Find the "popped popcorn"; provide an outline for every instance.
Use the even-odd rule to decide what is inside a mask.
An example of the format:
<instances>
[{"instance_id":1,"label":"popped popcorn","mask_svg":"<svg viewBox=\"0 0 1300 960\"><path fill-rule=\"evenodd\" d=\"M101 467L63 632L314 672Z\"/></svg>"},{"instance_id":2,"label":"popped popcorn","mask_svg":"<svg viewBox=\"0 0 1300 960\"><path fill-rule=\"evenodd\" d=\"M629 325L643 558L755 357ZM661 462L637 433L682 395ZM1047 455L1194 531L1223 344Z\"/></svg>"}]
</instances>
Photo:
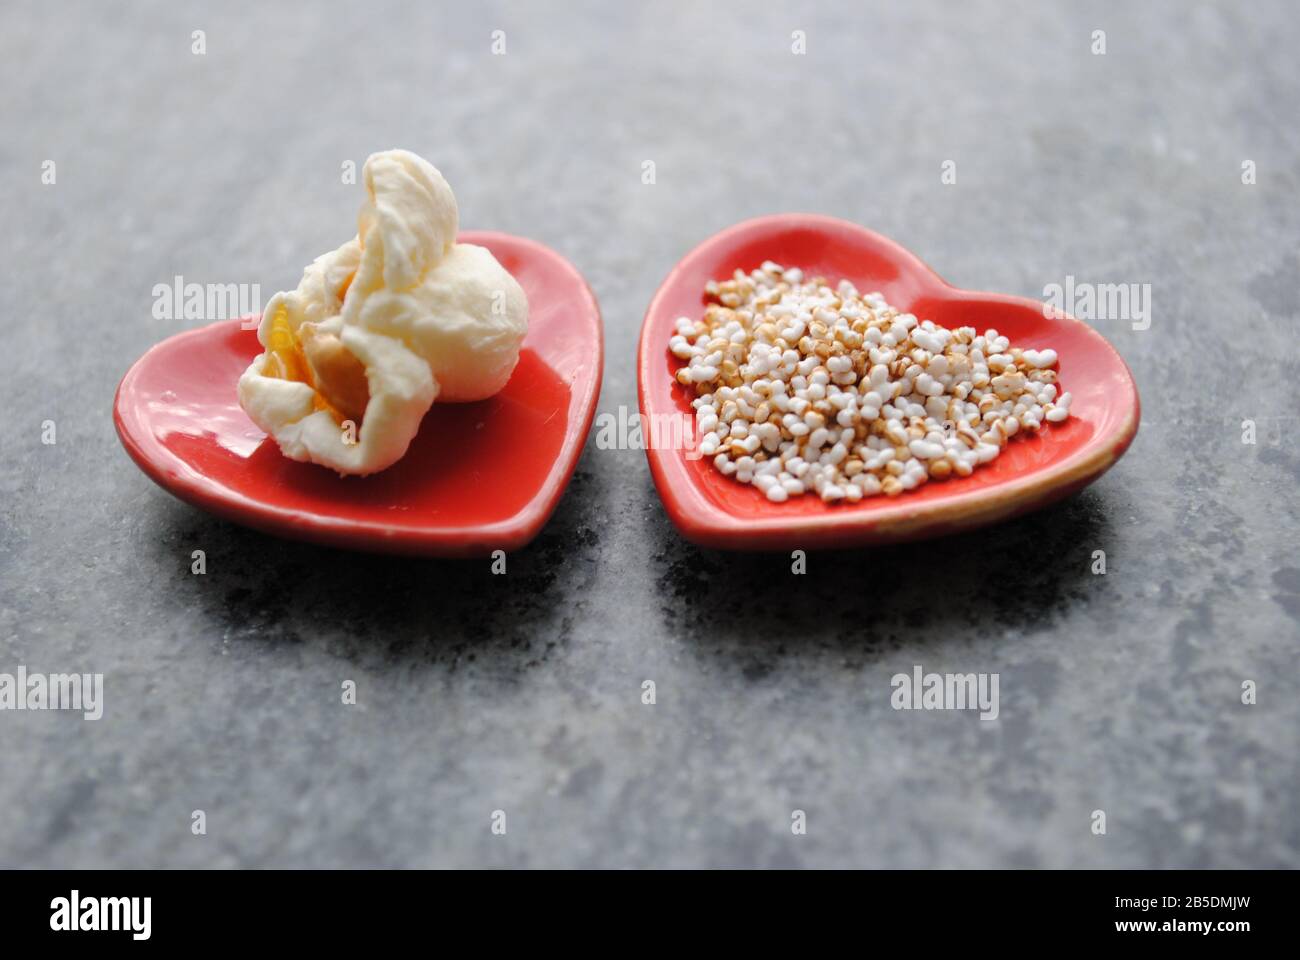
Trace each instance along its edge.
<instances>
[{"instance_id":1,"label":"popped popcorn","mask_svg":"<svg viewBox=\"0 0 1300 960\"><path fill-rule=\"evenodd\" d=\"M297 289L278 293L268 303L257 332L265 351L255 358L238 381L238 401L251 420L274 439L284 456L329 467L342 475L368 475L385 469L404 456L431 404L483 400L502 390L515 368L528 323L528 302L522 287L485 247L456 242L459 215L455 197L439 170L410 151L392 150L370 155L363 168L364 197L358 217L357 236L308 265Z\"/></svg>"}]
</instances>

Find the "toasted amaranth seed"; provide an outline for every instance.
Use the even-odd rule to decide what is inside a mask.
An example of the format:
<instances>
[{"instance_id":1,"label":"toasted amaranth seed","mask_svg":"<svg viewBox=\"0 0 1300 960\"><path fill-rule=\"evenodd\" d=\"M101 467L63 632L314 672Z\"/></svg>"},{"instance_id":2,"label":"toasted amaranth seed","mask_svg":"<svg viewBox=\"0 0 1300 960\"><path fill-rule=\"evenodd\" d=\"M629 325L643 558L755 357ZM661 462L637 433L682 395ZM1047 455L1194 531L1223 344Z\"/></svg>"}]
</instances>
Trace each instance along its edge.
<instances>
[{"instance_id":1,"label":"toasted amaranth seed","mask_svg":"<svg viewBox=\"0 0 1300 960\"><path fill-rule=\"evenodd\" d=\"M679 318L668 349L686 363L676 371L676 381L697 394L693 402L701 451L722 474L755 486L775 503L810 492L829 503L857 501L880 493L893 497L933 479L961 478L996 458L1012 438L1067 419L1072 395L1058 392L1055 350L1016 348L993 328L979 335L973 327L945 329L889 306L878 292L862 295L845 279L836 286L768 261L749 275L738 269L732 279L705 285L709 303L701 319Z\"/></svg>"}]
</instances>

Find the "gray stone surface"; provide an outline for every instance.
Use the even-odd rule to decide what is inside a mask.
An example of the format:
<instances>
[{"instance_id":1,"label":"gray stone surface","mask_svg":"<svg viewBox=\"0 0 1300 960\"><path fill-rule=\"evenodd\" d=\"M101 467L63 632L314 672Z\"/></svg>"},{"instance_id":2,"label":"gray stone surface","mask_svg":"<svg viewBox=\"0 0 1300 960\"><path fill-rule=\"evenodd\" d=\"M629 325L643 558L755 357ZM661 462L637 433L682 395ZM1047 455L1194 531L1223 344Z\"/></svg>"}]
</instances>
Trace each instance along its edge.
<instances>
[{"instance_id":1,"label":"gray stone surface","mask_svg":"<svg viewBox=\"0 0 1300 960\"><path fill-rule=\"evenodd\" d=\"M701 4L650 5L337 3L326 6L41 4L6 7L0 39L0 167L4 423L0 441L0 670L103 671L108 704L99 723L59 713L0 713L0 866L1295 866L1300 863L1300 735L1296 277L1300 247L1297 22L1290 4ZM788 558L702 552L681 541L665 519L640 452L588 449L554 521L500 578L482 562L409 562L321 550L236 529L175 501L135 470L115 439L109 407L118 378L148 345L191 324L152 319L152 285L174 277L280 288L349 229L359 199L339 165L396 144L431 157L457 189L464 226L525 234L560 250L584 271L604 307L608 354L600 410L635 405L634 349L643 307L678 256L715 230L758 213L808 209L853 219L899 239L954 283L1034 296L1063 278L1153 285L1152 328L1098 322L1134 370L1145 401L1142 432L1118 468L1068 504L993 530L920 546L812 556L807 577L791 577ZM912 668L1001 673L1001 718L891 710L888 679ZM342 680L358 682L359 705L340 705ZM190 835L193 809L207 811L208 836ZM207 576L188 572L194 548L207 550ZM1242 445L1242 419L1259 421L1259 443ZM1092 810L1108 812L1108 835L1089 833ZM791 836L794 808L808 811L808 835ZM492 30L506 30L508 55L490 55ZM494 809L508 812L507 836L488 831ZM1090 54L1092 30L1107 30L1107 54ZM958 163L958 184L940 185L942 161ZM793 29L807 31L807 55L790 54ZM642 680L657 682L658 704L640 704ZM58 444L39 442L44 419L58 422ZM1258 682L1258 705L1240 704L1245 679ZM1089 572L1095 549L1107 551L1107 576ZM193 29L206 30L207 55L191 54ZM1241 184L1242 161L1257 163L1258 184ZM40 184L45 159L57 161L57 184ZM657 163L657 184L640 182L645 159Z\"/></svg>"}]
</instances>

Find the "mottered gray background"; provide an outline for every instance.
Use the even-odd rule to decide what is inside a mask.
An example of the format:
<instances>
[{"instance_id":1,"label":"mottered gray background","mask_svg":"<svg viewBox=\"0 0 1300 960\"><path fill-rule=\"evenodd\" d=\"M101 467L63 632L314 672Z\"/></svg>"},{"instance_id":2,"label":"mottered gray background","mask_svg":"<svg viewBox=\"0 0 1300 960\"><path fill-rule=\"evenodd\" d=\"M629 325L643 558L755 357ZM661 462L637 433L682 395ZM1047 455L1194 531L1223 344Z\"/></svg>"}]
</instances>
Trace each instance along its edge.
<instances>
[{"instance_id":1,"label":"mottered gray background","mask_svg":"<svg viewBox=\"0 0 1300 960\"><path fill-rule=\"evenodd\" d=\"M103 672L105 716L0 711L0 866L519 866L1247 867L1300 865L1300 583L1295 342L1300 245L1297 14L1289 3L520 4L5 4L0 39L0 172L4 423L0 448L0 671ZM667 523L640 451L588 448L550 526L497 577L485 561L393 560L280 541L211 518L157 489L122 452L110 421L115 383L150 344L196 323L153 319L155 283L260 283L265 299L352 232L360 188L341 183L341 164L396 145L428 156L455 187L464 227L521 233L559 250L586 275L604 310L607 349L601 413L635 407L634 348L644 307L675 260L714 231L753 215L800 209L850 218L903 242L955 284L1038 297L1051 282L1151 284L1151 328L1096 321L1135 372L1145 417L1130 453L1091 489L1041 514L958 538L880 550L811 554L803 577L784 555L738 556L692 548ZM892 710L890 676L924 669L1000 674L1000 718ZM342 681L356 681L358 704L341 704ZM207 574L191 574L192 550L206 551ZM491 833L492 811L506 811L507 834ZM192 811L205 811L207 835L191 833ZM791 832L793 810L806 811L807 834ZM644 680L656 682L657 704L640 702Z\"/></svg>"}]
</instances>

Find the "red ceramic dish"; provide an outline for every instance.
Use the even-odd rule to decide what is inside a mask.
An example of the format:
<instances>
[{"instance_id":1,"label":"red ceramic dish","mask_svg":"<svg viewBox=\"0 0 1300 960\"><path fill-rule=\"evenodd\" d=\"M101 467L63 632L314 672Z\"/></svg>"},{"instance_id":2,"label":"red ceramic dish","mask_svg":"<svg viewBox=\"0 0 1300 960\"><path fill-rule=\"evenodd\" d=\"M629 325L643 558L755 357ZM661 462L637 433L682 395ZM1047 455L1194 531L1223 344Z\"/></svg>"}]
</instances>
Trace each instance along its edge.
<instances>
[{"instance_id":1,"label":"red ceramic dish","mask_svg":"<svg viewBox=\"0 0 1300 960\"><path fill-rule=\"evenodd\" d=\"M529 327L518 365L506 387L495 397L473 404L434 404L405 457L389 469L368 477L342 477L318 465L290 461L244 414L236 398L236 380L260 349L254 329L243 329L243 320L224 321L176 335L150 349L125 375L117 391L113 416L124 448L149 477L177 497L234 522L287 537L364 550L437 556L467 556L520 548L535 537L556 507L580 456L593 419L603 371L603 330L597 302L580 273L560 255L535 242L501 233L468 232L458 239L487 247L521 284L529 300Z\"/></svg>"},{"instance_id":2,"label":"red ceramic dish","mask_svg":"<svg viewBox=\"0 0 1300 960\"><path fill-rule=\"evenodd\" d=\"M1066 497L1096 479L1124 453L1136 433L1140 414L1138 392L1125 362L1099 333L1074 317L1046 317L1043 303L1018 297L954 289L906 248L853 223L817 215L787 214L750 220L718 233L687 254L665 279L647 310L639 343L638 388L641 412L646 415L690 414L693 395L672 378L681 363L666 348L677 317L702 315L706 281L729 278L737 268L750 272L767 259L837 282L846 277L863 292L880 291L891 305L946 327L995 328L1019 347L1057 350L1061 387L1074 395L1068 421L1047 426L1036 436L1014 438L994 462L978 467L972 476L927 484L894 498L878 496L853 504L827 505L811 494L773 504L757 489L720 475L707 458L691 460L683 450L648 447L649 469L670 518L685 537L704 546L727 549L778 550L843 547L919 539L947 534L1010 518Z\"/></svg>"}]
</instances>

